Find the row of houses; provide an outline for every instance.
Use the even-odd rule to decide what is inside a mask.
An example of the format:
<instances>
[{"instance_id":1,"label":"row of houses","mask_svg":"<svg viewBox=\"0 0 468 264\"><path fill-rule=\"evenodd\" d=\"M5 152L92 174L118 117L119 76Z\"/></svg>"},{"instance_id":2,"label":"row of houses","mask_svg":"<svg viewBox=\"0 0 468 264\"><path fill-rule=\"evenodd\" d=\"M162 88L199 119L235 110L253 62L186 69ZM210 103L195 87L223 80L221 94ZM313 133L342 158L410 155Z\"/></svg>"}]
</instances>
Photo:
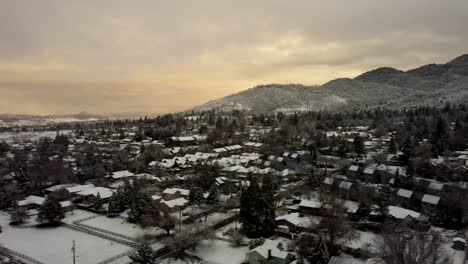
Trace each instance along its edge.
<instances>
[{"instance_id":1,"label":"row of houses","mask_svg":"<svg viewBox=\"0 0 468 264\"><path fill-rule=\"evenodd\" d=\"M72 210L77 203L83 206L90 206L94 205L98 197L104 202L108 201L114 193L114 190L104 187L99 187L92 184L79 185L77 184L65 184L63 185L58 185L50 187L46 189L46 196L44 197L32 195L25 198L22 200L16 202L19 207L23 207L30 210L38 209L44 202L47 196L54 192L63 191L67 193L70 198L67 200L60 202L61 206L66 210Z\"/></svg>"}]
</instances>

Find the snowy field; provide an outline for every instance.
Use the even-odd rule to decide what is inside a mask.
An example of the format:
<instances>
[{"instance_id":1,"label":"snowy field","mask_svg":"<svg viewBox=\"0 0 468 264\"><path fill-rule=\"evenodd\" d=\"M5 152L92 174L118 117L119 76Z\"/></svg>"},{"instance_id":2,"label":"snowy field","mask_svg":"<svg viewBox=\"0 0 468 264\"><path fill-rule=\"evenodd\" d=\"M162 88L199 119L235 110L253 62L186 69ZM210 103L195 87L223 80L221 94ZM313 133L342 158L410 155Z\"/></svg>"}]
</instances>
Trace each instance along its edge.
<instances>
[{"instance_id":1,"label":"snowy field","mask_svg":"<svg viewBox=\"0 0 468 264\"><path fill-rule=\"evenodd\" d=\"M451 230L447 230L442 228L432 227L431 229L440 233L442 237L444 244L443 242L442 247L444 250L446 255L453 264L463 264L468 263L464 261L464 253L463 251L455 250L452 248L453 242L454 241L452 241L454 237L460 237L460 234L455 231Z\"/></svg>"},{"instance_id":2,"label":"snowy field","mask_svg":"<svg viewBox=\"0 0 468 264\"><path fill-rule=\"evenodd\" d=\"M72 117L43 117L43 118L21 119L16 120L12 121L8 121L0 120L0 127L27 126L42 126L50 124L65 123L84 122L88 122L97 121L100 119L93 118L83 119L79 119Z\"/></svg>"},{"instance_id":3,"label":"snowy field","mask_svg":"<svg viewBox=\"0 0 468 264\"><path fill-rule=\"evenodd\" d=\"M206 263L215 264L237 264L242 263L245 259L245 254L249 251L248 247L237 247L228 242L216 240L212 242L203 241L198 245L195 251L187 251L187 253L197 256L203 259Z\"/></svg>"},{"instance_id":4,"label":"snowy field","mask_svg":"<svg viewBox=\"0 0 468 264\"><path fill-rule=\"evenodd\" d=\"M376 253L378 252L378 243L383 240L382 239L380 235L371 232L367 232L356 230L355 233L356 238L351 241L344 242L344 245L351 248L356 249L361 249Z\"/></svg>"},{"instance_id":5,"label":"snowy field","mask_svg":"<svg viewBox=\"0 0 468 264\"><path fill-rule=\"evenodd\" d=\"M72 263L72 241L75 240L76 244L77 263L87 264L88 263L96 263L130 250L130 247L113 242L94 236L85 233L74 231L65 227L47 228L14 228L9 225L9 216L3 212L0 216L0 224L3 228L3 232L0 235L0 242L3 246L28 256L46 264L57 264Z\"/></svg>"},{"instance_id":6,"label":"snowy field","mask_svg":"<svg viewBox=\"0 0 468 264\"><path fill-rule=\"evenodd\" d=\"M14 133L8 132L0 133L0 142L4 141L8 143L20 142L31 141L36 141L43 137L48 137L52 139L55 139L57 132L55 131L42 131L36 132L30 131L28 132L22 132ZM60 131L60 133L65 134L67 134L71 132L70 130L62 130L64 131Z\"/></svg>"},{"instance_id":7,"label":"snowy field","mask_svg":"<svg viewBox=\"0 0 468 264\"><path fill-rule=\"evenodd\" d=\"M87 211L79 209L76 209L72 211L67 213L66 214L65 218L62 221L68 224L73 224L74 221L77 221L88 218L89 217L98 217L101 215Z\"/></svg>"},{"instance_id":8,"label":"snowy field","mask_svg":"<svg viewBox=\"0 0 468 264\"><path fill-rule=\"evenodd\" d=\"M113 218L109 218L105 216L101 216L94 218L81 222L83 224L123 235L132 238L137 239L142 238L145 234L158 235L167 233L163 229L157 228L143 228L138 225L129 223L125 220L121 218L117 217Z\"/></svg>"}]
</instances>

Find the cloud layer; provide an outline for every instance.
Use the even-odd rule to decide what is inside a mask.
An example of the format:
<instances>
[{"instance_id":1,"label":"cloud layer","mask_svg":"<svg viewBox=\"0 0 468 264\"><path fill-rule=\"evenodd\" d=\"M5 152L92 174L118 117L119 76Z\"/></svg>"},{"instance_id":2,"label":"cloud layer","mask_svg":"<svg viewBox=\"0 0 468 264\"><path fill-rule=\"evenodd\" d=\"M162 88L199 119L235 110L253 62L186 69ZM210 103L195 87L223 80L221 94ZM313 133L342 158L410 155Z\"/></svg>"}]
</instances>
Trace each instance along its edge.
<instances>
[{"instance_id":1,"label":"cloud layer","mask_svg":"<svg viewBox=\"0 0 468 264\"><path fill-rule=\"evenodd\" d=\"M353 77L364 71L381 66L389 66L405 69L432 62L442 63L467 52L468 34L468 1L464 0L389 0L319 1L307 0L285 1L281 0L233 1L206 0L200 1L109 0L97 1L90 0L74 1L50 0L39 1L17 0L0 1L0 112L29 113L71 113L83 110L99 113L132 112L170 112L183 110L204 102L263 83L289 83L320 84L337 77Z\"/></svg>"}]
</instances>

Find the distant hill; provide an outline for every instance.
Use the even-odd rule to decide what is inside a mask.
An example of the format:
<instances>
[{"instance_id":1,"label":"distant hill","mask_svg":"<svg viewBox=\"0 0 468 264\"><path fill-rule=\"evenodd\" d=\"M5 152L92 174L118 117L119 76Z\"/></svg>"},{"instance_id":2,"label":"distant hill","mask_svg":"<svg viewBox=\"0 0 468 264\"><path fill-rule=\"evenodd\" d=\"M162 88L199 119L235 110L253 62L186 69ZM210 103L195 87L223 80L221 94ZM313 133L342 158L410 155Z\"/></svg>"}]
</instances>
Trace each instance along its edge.
<instances>
[{"instance_id":1,"label":"distant hill","mask_svg":"<svg viewBox=\"0 0 468 264\"><path fill-rule=\"evenodd\" d=\"M378 68L364 73L353 79L343 78L333 80L321 86L306 86L294 84L284 85L280 84L262 85L203 104L192 109L194 111L214 110L227 111L236 109L249 110L256 112L265 112L278 111L287 112L313 110L334 110L358 107L374 107L383 106L391 108L398 108L422 105L439 105L445 102L459 102L468 100L468 54L459 57L445 64L429 64L405 72L397 69L386 67Z\"/></svg>"},{"instance_id":2,"label":"distant hill","mask_svg":"<svg viewBox=\"0 0 468 264\"><path fill-rule=\"evenodd\" d=\"M68 115L63 116L66 117L72 117L78 119L103 119L106 117L101 115L92 114L86 111L83 111L76 114Z\"/></svg>"}]
</instances>

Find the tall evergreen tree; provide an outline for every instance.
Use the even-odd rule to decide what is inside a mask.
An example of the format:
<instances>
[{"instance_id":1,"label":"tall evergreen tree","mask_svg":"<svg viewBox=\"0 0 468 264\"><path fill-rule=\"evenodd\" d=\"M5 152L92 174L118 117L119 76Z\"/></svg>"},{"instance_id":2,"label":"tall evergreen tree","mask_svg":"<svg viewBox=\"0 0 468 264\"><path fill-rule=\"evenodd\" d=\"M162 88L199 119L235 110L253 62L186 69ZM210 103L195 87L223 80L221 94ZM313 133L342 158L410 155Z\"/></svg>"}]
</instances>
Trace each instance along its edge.
<instances>
[{"instance_id":1,"label":"tall evergreen tree","mask_svg":"<svg viewBox=\"0 0 468 264\"><path fill-rule=\"evenodd\" d=\"M190 189L189 197L189 201L191 205L198 205L202 203L203 201L203 192L200 187L195 187L191 186Z\"/></svg>"},{"instance_id":2,"label":"tall evergreen tree","mask_svg":"<svg viewBox=\"0 0 468 264\"><path fill-rule=\"evenodd\" d=\"M320 236L317 247L315 249L313 254L310 258L310 263L317 264L328 264L330 260L329 252L325 243Z\"/></svg>"},{"instance_id":3,"label":"tall evergreen tree","mask_svg":"<svg viewBox=\"0 0 468 264\"><path fill-rule=\"evenodd\" d=\"M414 158L415 152L413 141L411 137L412 136L407 136L404 141L401 150L403 154L400 156L400 160L404 166L408 165L411 159Z\"/></svg>"},{"instance_id":4,"label":"tall evergreen tree","mask_svg":"<svg viewBox=\"0 0 468 264\"><path fill-rule=\"evenodd\" d=\"M268 237L274 234L275 230L275 205L274 198L275 188L270 175L265 175L263 180L261 198L261 202L263 210L263 215L261 216L263 219L263 223L261 232L264 237Z\"/></svg>"},{"instance_id":5,"label":"tall evergreen tree","mask_svg":"<svg viewBox=\"0 0 468 264\"><path fill-rule=\"evenodd\" d=\"M366 153L364 145L364 141L363 138L358 135L358 136L355 137L353 141L353 148L355 153L359 155L362 155Z\"/></svg>"},{"instance_id":6,"label":"tall evergreen tree","mask_svg":"<svg viewBox=\"0 0 468 264\"><path fill-rule=\"evenodd\" d=\"M253 179L250 180L250 185L244 190L242 192L240 200L240 208L239 219L245 232L248 237L255 238L260 236L259 231L259 225L258 221L260 217L260 211L258 207L258 197L260 194L260 190L257 182Z\"/></svg>"},{"instance_id":7,"label":"tall evergreen tree","mask_svg":"<svg viewBox=\"0 0 468 264\"><path fill-rule=\"evenodd\" d=\"M135 262L139 264L155 264L158 257L158 256L155 251L154 252L150 245L146 243L141 243L138 247L137 251L129 255L130 259Z\"/></svg>"},{"instance_id":8,"label":"tall evergreen tree","mask_svg":"<svg viewBox=\"0 0 468 264\"><path fill-rule=\"evenodd\" d=\"M94 204L94 208L97 210L101 210L103 206L103 203L99 192L96 197L96 200Z\"/></svg>"},{"instance_id":9,"label":"tall evergreen tree","mask_svg":"<svg viewBox=\"0 0 468 264\"><path fill-rule=\"evenodd\" d=\"M262 184L262 188L260 188L258 182L255 180L251 179L251 183L249 187L241 193L241 205L239 219L247 236L251 238L266 237L273 235L275 226L274 190L274 186L270 177L266 176Z\"/></svg>"},{"instance_id":10,"label":"tall evergreen tree","mask_svg":"<svg viewBox=\"0 0 468 264\"><path fill-rule=\"evenodd\" d=\"M389 144L389 148L388 149L389 153L396 154L397 150L397 149L394 137L393 136L392 134Z\"/></svg>"},{"instance_id":11,"label":"tall evergreen tree","mask_svg":"<svg viewBox=\"0 0 468 264\"><path fill-rule=\"evenodd\" d=\"M212 184L212 186L210 188L209 193L207 199L207 203L210 204L216 204L214 203L218 202L219 196L219 192L218 188L216 184Z\"/></svg>"},{"instance_id":12,"label":"tall evergreen tree","mask_svg":"<svg viewBox=\"0 0 468 264\"><path fill-rule=\"evenodd\" d=\"M58 200L55 199L50 196L46 198L44 202L41 206L38 211L37 221L40 223L45 224L43 223L50 224L56 224L60 222L65 216L64 210Z\"/></svg>"}]
</instances>

